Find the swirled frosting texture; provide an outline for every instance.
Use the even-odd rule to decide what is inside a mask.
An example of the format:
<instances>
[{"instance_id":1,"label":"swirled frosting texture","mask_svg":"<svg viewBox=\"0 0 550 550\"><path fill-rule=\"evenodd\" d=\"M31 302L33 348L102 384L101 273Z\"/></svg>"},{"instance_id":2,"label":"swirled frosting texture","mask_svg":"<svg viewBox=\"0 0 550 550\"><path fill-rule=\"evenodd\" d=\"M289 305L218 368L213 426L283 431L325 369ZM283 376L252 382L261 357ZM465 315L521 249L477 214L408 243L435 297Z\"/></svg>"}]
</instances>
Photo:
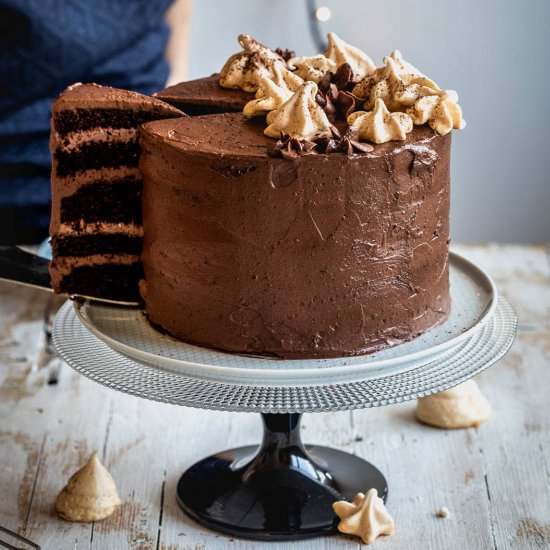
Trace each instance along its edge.
<instances>
[{"instance_id":1,"label":"swirled frosting texture","mask_svg":"<svg viewBox=\"0 0 550 550\"><path fill-rule=\"evenodd\" d=\"M141 157L140 164L144 182L143 208L145 284L142 289L150 320L180 339L234 352L267 354L285 358L332 357L363 354L409 340L445 318L449 310L448 261L449 211L449 159L451 135L439 136L427 125L413 128L404 141L375 145L371 152L349 157L337 154L303 156L292 160L270 157L264 152L274 141L263 134L263 122L237 113L195 117L148 124L140 128Z\"/></svg>"},{"instance_id":2,"label":"swirled frosting texture","mask_svg":"<svg viewBox=\"0 0 550 550\"><path fill-rule=\"evenodd\" d=\"M319 83L328 71L333 72L334 73L337 69L337 65L335 61L322 54L319 54L314 56L308 57L304 56L291 58L288 62L288 66L295 71L295 74L306 80Z\"/></svg>"},{"instance_id":3,"label":"swirled frosting texture","mask_svg":"<svg viewBox=\"0 0 550 550\"><path fill-rule=\"evenodd\" d=\"M290 98L275 111L270 112L267 118L269 124L264 132L268 137L279 138L283 133L299 140L314 140L323 137L331 137L330 129L331 125L325 113L315 100L318 88L314 82L305 82Z\"/></svg>"},{"instance_id":4,"label":"swirled frosting texture","mask_svg":"<svg viewBox=\"0 0 550 550\"><path fill-rule=\"evenodd\" d=\"M462 116L462 111L457 102L458 98L452 90L439 95L432 95L418 98L415 102L413 106L407 109L407 113L411 118L415 124L419 125L427 123L439 134L444 135L448 133L453 129L462 129L467 125Z\"/></svg>"},{"instance_id":5,"label":"swirled frosting texture","mask_svg":"<svg viewBox=\"0 0 550 550\"><path fill-rule=\"evenodd\" d=\"M408 73L407 70L416 70L413 66L403 61L399 53L393 52L392 56L384 58L385 66L376 70L376 72L364 79L354 87L353 93L359 97L367 100L363 106L367 109L372 109L377 98L383 99L387 107L392 111L399 111L413 104L421 96L437 94L441 89L435 83L420 73Z\"/></svg>"},{"instance_id":6,"label":"swirled frosting texture","mask_svg":"<svg viewBox=\"0 0 550 550\"><path fill-rule=\"evenodd\" d=\"M284 103L291 98L294 92L298 90L303 81L301 77L293 73L283 66L277 63L273 67L273 78L261 78L259 88L255 95L255 99L247 103L242 112L249 117L264 115L271 111L278 109Z\"/></svg>"},{"instance_id":7,"label":"swirled frosting texture","mask_svg":"<svg viewBox=\"0 0 550 550\"><path fill-rule=\"evenodd\" d=\"M219 82L222 87L240 89L247 92L257 92L261 78L271 78L273 75L273 64L285 64L282 57L250 36L242 33L238 38L239 43L244 50L231 56L226 62L220 72Z\"/></svg>"},{"instance_id":8,"label":"swirled frosting texture","mask_svg":"<svg viewBox=\"0 0 550 550\"><path fill-rule=\"evenodd\" d=\"M375 143L384 143L393 140L404 140L413 127L413 122L410 116L404 113L398 112L390 113L386 107L382 99L377 98L373 110L369 112L359 111L352 113L347 120L351 127L358 130L360 138Z\"/></svg>"},{"instance_id":9,"label":"swirled frosting texture","mask_svg":"<svg viewBox=\"0 0 550 550\"><path fill-rule=\"evenodd\" d=\"M375 108L376 101L381 100L390 112L405 112L417 126L427 123L439 134L444 135L453 129L462 129L466 126L458 100L456 92L449 90L442 90L434 81L430 79L409 62L405 61L399 51L395 50L392 54L384 59L384 66L377 69L354 86L353 92L356 96L365 100L364 107L367 111Z\"/></svg>"},{"instance_id":10,"label":"swirled frosting texture","mask_svg":"<svg viewBox=\"0 0 550 550\"><path fill-rule=\"evenodd\" d=\"M354 76L354 80L360 80L364 78L375 71L376 67L371 58L361 50L345 42L331 31L328 35L328 47L325 56L335 62L336 68L345 63L350 64Z\"/></svg>"}]
</instances>

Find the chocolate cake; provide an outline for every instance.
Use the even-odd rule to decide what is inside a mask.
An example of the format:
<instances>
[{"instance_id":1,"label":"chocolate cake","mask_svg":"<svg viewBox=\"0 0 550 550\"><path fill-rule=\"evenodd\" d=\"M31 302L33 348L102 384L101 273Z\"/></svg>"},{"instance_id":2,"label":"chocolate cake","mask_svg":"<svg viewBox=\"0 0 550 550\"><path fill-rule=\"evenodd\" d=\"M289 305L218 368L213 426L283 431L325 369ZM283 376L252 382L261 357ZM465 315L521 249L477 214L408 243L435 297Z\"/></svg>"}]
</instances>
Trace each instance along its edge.
<instances>
[{"instance_id":1,"label":"chocolate cake","mask_svg":"<svg viewBox=\"0 0 550 550\"><path fill-rule=\"evenodd\" d=\"M450 134L441 137L428 126L417 126L404 141L375 145L372 152L358 155L324 154L299 156L294 159L273 158L266 153L272 142L263 132L265 124L234 113L148 123L139 129L143 151L140 166L144 179L143 218L145 238L142 258L145 272L142 292L150 320L180 339L235 352L270 354L287 358L346 356L370 352L413 338L446 317L450 307L448 273Z\"/></svg>"},{"instance_id":2,"label":"chocolate cake","mask_svg":"<svg viewBox=\"0 0 550 550\"><path fill-rule=\"evenodd\" d=\"M218 75L173 86L158 93L156 97L116 108L93 87L80 86L55 102L52 135L54 200L52 281L56 290L126 298L137 295L136 282L144 268L139 287L150 323L178 339L231 352L259 354L285 358L326 358L370 353L412 339L446 318L450 310L448 267L451 130L465 127L456 92L441 88L395 51L379 67L363 52L329 32L327 52L310 57L291 57L288 52L274 51L245 34L238 37L242 50L230 56ZM191 118L159 101L159 97L186 110ZM143 178L142 208L138 205ZM139 125L139 146L134 136Z\"/></svg>"},{"instance_id":3,"label":"chocolate cake","mask_svg":"<svg viewBox=\"0 0 550 550\"><path fill-rule=\"evenodd\" d=\"M155 97L173 105L191 116L216 113L233 112L241 112L246 104L254 97L252 93L246 92L239 89L233 89L223 88L219 83L219 73L207 77L184 82L168 87L156 93Z\"/></svg>"},{"instance_id":4,"label":"chocolate cake","mask_svg":"<svg viewBox=\"0 0 550 550\"><path fill-rule=\"evenodd\" d=\"M143 234L141 219L142 178L138 166L139 157L138 126L143 123L163 118L184 116L182 112L163 102L137 93L91 84L75 84L62 93L52 106L52 127L50 144L52 153L52 214L50 232L53 257L50 268L53 288L59 292L77 293L119 300L138 300L137 284L142 275L140 258Z\"/></svg>"}]
</instances>

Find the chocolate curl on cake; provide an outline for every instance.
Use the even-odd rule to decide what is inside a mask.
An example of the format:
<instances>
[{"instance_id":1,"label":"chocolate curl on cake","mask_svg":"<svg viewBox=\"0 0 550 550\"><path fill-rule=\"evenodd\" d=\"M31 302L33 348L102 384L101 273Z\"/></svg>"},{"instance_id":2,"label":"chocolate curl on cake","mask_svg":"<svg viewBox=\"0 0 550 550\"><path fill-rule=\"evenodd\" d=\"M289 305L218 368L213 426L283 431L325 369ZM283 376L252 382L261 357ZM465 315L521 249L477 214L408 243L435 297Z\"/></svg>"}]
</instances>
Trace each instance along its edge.
<instances>
[{"instance_id":1,"label":"chocolate curl on cake","mask_svg":"<svg viewBox=\"0 0 550 550\"><path fill-rule=\"evenodd\" d=\"M329 119L333 122L336 120L341 120L345 121L350 114L360 108L362 100L350 92L349 89L353 84L353 72L349 64L343 63L334 74L328 70L318 85L319 90L316 96L316 101L323 109Z\"/></svg>"},{"instance_id":2,"label":"chocolate curl on cake","mask_svg":"<svg viewBox=\"0 0 550 550\"><path fill-rule=\"evenodd\" d=\"M360 108L361 100L355 96L351 92L338 90L334 84L330 84L327 93L319 91L316 95L315 99L318 105L322 108L329 119L333 122L336 120L346 121L348 116Z\"/></svg>"},{"instance_id":3,"label":"chocolate curl on cake","mask_svg":"<svg viewBox=\"0 0 550 550\"><path fill-rule=\"evenodd\" d=\"M287 159L295 159L302 156L320 153L330 154L333 153L341 153L351 156L358 153L367 153L373 151L374 147L368 143L360 142L358 136L358 131L354 128L349 128L344 135L333 125L330 130L332 134L330 138L325 137L312 141L296 139L287 134L281 134L281 138L277 141L273 148L269 153L271 157L281 157Z\"/></svg>"},{"instance_id":4,"label":"chocolate curl on cake","mask_svg":"<svg viewBox=\"0 0 550 550\"><path fill-rule=\"evenodd\" d=\"M345 90L350 91L353 86L353 71L350 65L346 63L344 63L337 68L336 72L327 71L325 75L318 85L320 91L325 93L329 90L330 84L334 84L338 90Z\"/></svg>"},{"instance_id":5,"label":"chocolate curl on cake","mask_svg":"<svg viewBox=\"0 0 550 550\"><path fill-rule=\"evenodd\" d=\"M298 157L317 153L316 149L316 143L308 140L300 140L291 136L288 134L281 133L281 137L276 143L273 148L269 153L270 156L275 157L281 157L287 159L294 159Z\"/></svg>"},{"instance_id":6,"label":"chocolate curl on cake","mask_svg":"<svg viewBox=\"0 0 550 550\"><path fill-rule=\"evenodd\" d=\"M340 131L334 126L331 127L332 138L321 138L316 141L316 152L329 154L332 153L343 153L349 156L359 153L367 153L373 151L374 147L372 145L359 141L358 131L351 127L342 135Z\"/></svg>"}]
</instances>

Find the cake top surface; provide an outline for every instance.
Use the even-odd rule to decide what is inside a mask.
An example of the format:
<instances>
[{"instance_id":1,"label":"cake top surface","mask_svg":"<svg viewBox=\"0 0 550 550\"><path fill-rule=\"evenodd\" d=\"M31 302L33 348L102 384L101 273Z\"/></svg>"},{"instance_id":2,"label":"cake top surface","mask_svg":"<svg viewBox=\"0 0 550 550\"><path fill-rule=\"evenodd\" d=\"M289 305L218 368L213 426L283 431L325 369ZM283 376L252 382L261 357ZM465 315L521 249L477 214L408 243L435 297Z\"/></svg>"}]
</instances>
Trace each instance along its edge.
<instances>
[{"instance_id":1,"label":"cake top surface","mask_svg":"<svg viewBox=\"0 0 550 550\"><path fill-rule=\"evenodd\" d=\"M160 120L147 123L140 128L141 135L146 139L161 141L179 150L201 154L240 157L268 157L276 142L264 134L265 123L257 118L251 119L246 117L240 113L224 113L218 114L172 119ZM404 147L410 147L436 138L438 134L427 125L414 127L403 141L393 141L373 145L373 150L367 154L371 156L380 156ZM342 157L338 153L330 157ZM322 154L314 156L326 156Z\"/></svg>"},{"instance_id":2,"label":"cake top surface","mask_svg":"<svg viewBox=\"0 0 550 550\"><path fill-rule=\"evenodd\" d=\"M252 94L239 89L234 89L222 88L219 83L219 74L216 73L208 77L203 78L180 83L166 88L156 93L155 96L161 99L172 101L178 103L184 103L189 102L198 105L214 105L238 110L242 110L246 104L253 96Z\"/></svg>"},{"instance_id":3,"label":"cake top surface","mask_svg":"<svg viewBox=\"0 0 550 550\"><path fill-rule=\"evenodd\" d=\"M74 109L100 108L109 109L130 109L155 112L177 116L184 116L180 110L156 98L147 96L136 92L104 86L93 83L85 84L77 83L70 86L59 95L52 105L52 113Z\"/></svg>"}]
</instances>

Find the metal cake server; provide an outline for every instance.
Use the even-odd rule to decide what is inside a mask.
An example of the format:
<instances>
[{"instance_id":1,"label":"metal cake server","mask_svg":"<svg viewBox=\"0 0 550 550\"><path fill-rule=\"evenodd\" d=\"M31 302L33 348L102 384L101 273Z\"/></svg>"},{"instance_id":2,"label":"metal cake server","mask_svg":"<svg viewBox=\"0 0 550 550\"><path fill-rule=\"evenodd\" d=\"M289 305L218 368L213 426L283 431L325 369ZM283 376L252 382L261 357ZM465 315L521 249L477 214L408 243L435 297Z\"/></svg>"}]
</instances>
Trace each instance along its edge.
<instances>
[{"instance_id":1,"label":"metal cake server","mask_svg":"<svg viewBox=\"0 0 550 550\"><path fill-rule=\"evenodd\" d=\"M8 246L2 245L0 248L0 280L4 280L53 292L51 285L51 279L48 267L49 261L34 254L26 252L15 246ZM126 306L141 306L139 302L122 301L112 300L94 296L78 295L71 295L70 298L77 298L117 305Z\"/></svg>"}]
</instances>

